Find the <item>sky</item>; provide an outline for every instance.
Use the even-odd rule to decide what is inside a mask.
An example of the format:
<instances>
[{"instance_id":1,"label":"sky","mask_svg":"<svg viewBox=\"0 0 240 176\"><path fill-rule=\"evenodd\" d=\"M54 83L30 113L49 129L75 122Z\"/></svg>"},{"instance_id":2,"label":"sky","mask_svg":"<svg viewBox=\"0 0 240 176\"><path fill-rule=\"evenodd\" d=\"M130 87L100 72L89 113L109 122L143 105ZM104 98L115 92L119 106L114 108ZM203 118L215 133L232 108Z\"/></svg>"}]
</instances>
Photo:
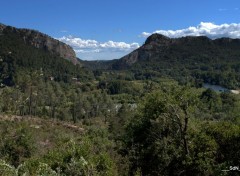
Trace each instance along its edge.
<instances>
[{"instance_id":1,"label":"sky","mask_svg":"<svg viewBox=\"0 0 240 176\"><path fill-rule=\"evenodd\" d=\"M55 38L72 46L79 58L85 60L101 60L118 59L136 49L142 45L148 36L154 33L159 33L172 38L176 38L190 35L195 36L205 35L213 39L223 37L240 38L240 0L151 0L54 0L2 0L0 3L0 23L17 27L34 29L47 34Z\"/></svg>"}]
</instances>

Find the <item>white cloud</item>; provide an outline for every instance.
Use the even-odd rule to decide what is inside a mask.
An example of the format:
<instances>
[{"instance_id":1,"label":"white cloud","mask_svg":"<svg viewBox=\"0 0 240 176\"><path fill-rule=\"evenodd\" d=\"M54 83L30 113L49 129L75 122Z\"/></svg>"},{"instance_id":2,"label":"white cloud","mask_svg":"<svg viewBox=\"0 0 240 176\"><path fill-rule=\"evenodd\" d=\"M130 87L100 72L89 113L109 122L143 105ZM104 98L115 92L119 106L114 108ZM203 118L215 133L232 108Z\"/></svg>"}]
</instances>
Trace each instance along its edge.
<instances>
[{"instance_id":1,"label":"white cloud","mask_svg":"<svg viewBox=\"0 0 240 176\"><path fill-rule=\"evenodd\" d=\"M70 35L68 36L64 36L60 38L57 39L59 40L70 45L71 46L75 49L77 50L78 49L85 49L89 48L87 49L97 48L98 46L98 42L94 40L84 40L80 38L74 37Z\"/></svg>"},{"instance_id":2,"label":"white cloud","mask_svg":"<svg viewBox=\"0 0 240 176\"><path fill-rule=\"evenodd\" d=\"M240 23L223 24L217 25L213 23L209 22L202 22L197 26L196 27L192 26L188 27L188 28L176 30L157 30L151 33L147 32L143 32L140 36L145 38L149 36L154 33L158 33L167 36L171 38L177 38L187 36L206 36L213 39L223 37L236 38L240 38Z\"/></svg>"},{"instance_id":3,"label":"white cloud","mask_svg":"<svg viewBox=\"0 0 240 176\"><path fill-rule=\"evenodd\" d=\"M98 53L101 51L99 49L91 50L77 49L75 49L75 52L78 53Z\"/></svg>"},{"instance_id":4,"label":"white cloud","mask_svg":"<svg viewBox=\"0 0 240 176\"><path fill-rule=\"evenodd\" d=\"M60 38L56 38L59 40L71 46L75 51L80 58L85 57L84 59L88 59L90 58L85 58L87 57L98 59L98 56L102 56L100 59L115 59L117 57L121 57L139 47L139 44L134 42L133 43L117 42L113 41L101 42L94 40L87 39L87 40L77 37L74 37L70 35L68 36L64 36ZM113 56L116 57L114 58L109 58ZM97 56L96 53L100 54ZM105 54L107 56L104 56L104 52Z\"/></svg>"},{"instance_id":5,"label":"white cloud","mask_svg":"<svg viewBox=\"0 0 240 176\"><path fill-rule=\"evenodd\" d=\"M129 44L124 42L119 42L107 41L109 42L101 43L99 44L100 48L112 48L122 50L130 50L135 49L139 47L139 44L137 43L133 43Z\"/></svg>"},{"instance_id":6,"label":"white cloud","mask_svg":"<svg viewBox=\"0 0 240 176\"><path fill-rule=\"evenodd\" d=\"M76 50L93 49L94 52L98 50L99 51L103 50L104 49L124 50L133 50L139 47L139 44L137 43L133 43L117 42L112 41L104 42L102 43L95 40L86 40L76 37L74 37L70 35L71 36L64 36L57 39L59 40L70 45L71 46Z\"/></svg>"}]
</instances>

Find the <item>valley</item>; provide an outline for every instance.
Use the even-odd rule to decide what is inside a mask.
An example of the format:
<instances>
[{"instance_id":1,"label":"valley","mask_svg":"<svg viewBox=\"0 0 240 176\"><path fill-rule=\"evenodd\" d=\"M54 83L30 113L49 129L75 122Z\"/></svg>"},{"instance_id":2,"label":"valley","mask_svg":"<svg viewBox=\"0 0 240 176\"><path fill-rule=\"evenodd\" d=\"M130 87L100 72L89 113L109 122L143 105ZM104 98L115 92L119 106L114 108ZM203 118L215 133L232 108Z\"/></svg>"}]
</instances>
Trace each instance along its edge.
<instances>
[{"instance_id":1,"label":"valley","mask_svg":"<svg viewBox=\"0 0 240 176\"><path fill-rule=\"evenodd\" d=\"M150 35L142 46L122 58L108 61L84 61L78 58L71 47L38 31L29 29L21 29L0 24L0 137L0 175L84 175L121 176L128 175L133 176L144 175L190 175L195 172L199 175L226 175L222 170L239 164L240 130L240 94L224 90L240 90L240 39L220 38L213 40L203 36L195 37L170 38L159 34ZM233 175L239 173L234 170Z\"/></svg>"}]
</instances>

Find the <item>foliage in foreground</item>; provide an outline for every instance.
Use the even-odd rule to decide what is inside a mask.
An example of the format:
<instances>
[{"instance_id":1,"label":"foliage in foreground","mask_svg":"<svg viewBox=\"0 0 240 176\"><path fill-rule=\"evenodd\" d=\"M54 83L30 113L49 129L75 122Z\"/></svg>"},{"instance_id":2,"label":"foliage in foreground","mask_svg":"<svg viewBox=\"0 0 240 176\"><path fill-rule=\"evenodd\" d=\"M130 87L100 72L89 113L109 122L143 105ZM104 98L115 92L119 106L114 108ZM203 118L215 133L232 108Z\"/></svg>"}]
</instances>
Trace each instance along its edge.
<instances>
[{"instance_id":1,"label":"foliage in foreground","mask_svg":"<svg viewBox=\"0 0 240 176\"><path fill-rule=\"evenodd\" d=\"M85 134L54 125L53 121L49 119L46 120L46 124L39 123L35 118L29 118L25 123L19 122L1 121L0 125L1 127L0 164L2 175L23 175L24 172L28 175L129 175L157 175L205 175L224 175L223 169L227 169L231 166L238 166L240 154L239 151L240 132L239 119L239 97L224 93L219 93L209 90L202 90L193 88L174 85L160 86L160 90L154 91L149 91L138 105L137 111L133 111L125 102L116 113L112 111L105 113L100 111L96 114L98 118L90 118L80 119L74 124L82 126L86 129ZM109 95L104 94L100 102L109 102ZM81 108L80 104L76 104L75 114L78 114L77 108ZM237 173L232 171L231 174Z\"/></svg>"},{"instance_id":2,"label":"foliage in foreground","mask_svg":"<svg viewBox=\"0 0 240 176\"><path fill-rule=\"evenodd\" d=\"M134 173L139 172L143 175L219 175L225 174L221 170L227 169L231 166L235 166L239 164L240 152L239 154L240 128L239 123L236 122L234 118L228 120L220 119L220 120L208 118L209 114L205 114L202 110L208 108L208 103L202 104L202 100L196 92L188 88L178 88L168 89L150 94L143 103L138 112L127 126L126 134L124 139L125 147L123 150L129 156L130 164L130 175L134 175ZM232 174L238 174L234 172Z\"/></svg>"},{"instance_id":3,"label":"foliage in foreground","mask_svg":"<svg viewBox=\"0 0 240 176\"><path fill-rule=\"evenodd\" d=\"M1 134L5 133L6 140L2 139L1 141L3 145L0 146L0 153L1 157L0 164L0 175L75 175L100 175L104 176L106 175L113 176L118 175L118 172L115 160L113 158L115 155L117 158L117 153L113 150L114 144L112 141L107 138L106 130L92 126L88 130L87 134L77 133L76 132L55 126L53 127L59 128L58 135L46 134L50 131L45 131L44 127L37 129L38 131L32 129L23 122L17 122L16 124L12 124L10 128L5 128L8 130L1 132ZM48 143L52 143L51 145L47 144L42 145L42 138L48 138ZM7 125L7 123L1 122L1 126ZM43 147L44 151L42 153L38 151ZM42 127L44 124L49 122L47 121L42 123ZM24 155L27 150L29 155ZM35 148L29 148L29 146L35 146ZM16 132L14 132L14 128L16 128ZM50 133L54 134L54 130ZM18 160L15 159L17 155ZM23 138L24 135L27 138ZM23 129L25 130L18 130Z\"/></svg>"}]
</instances>

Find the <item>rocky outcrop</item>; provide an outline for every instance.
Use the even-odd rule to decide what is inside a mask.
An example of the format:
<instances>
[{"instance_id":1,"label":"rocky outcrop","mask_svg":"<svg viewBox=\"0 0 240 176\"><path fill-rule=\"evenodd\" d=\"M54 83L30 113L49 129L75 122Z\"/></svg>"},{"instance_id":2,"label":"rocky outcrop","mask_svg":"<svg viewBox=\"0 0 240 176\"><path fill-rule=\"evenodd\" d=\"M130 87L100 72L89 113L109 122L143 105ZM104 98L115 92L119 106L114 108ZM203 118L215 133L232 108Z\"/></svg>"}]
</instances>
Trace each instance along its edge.
<instances>
[{"instance_id":1,"label":"rocky outcrop","mask_svg":"<svg viewBox=\"0 0 240 176\"><path fill-rule=\"evenodd\" d=\"M0 23L0 33L4 32L3 31L6 27L6 26Z\"/></svg>"},{"instance_id":2,"label":"rocky outcrop","mask_svg":"<svg viewBox=\"0 0 240 176\"><path fill-rule=\"evenodd\" d=\"M112 66L113 69L126 69L139 61L151 59L152 56L164 50L169 46L177 42L173 39L171 39L163 35L158 34L154 34L150 36L149 36L145 42L144 45L127 55L121 58L115 62Z\"/></svg>"},{"instance_id":3,"label":"rocky outcrop","mask_svg":"<svg viewBox=\"0 0 240 176\"><path fill-rule=\"evenodd\" d=\"M149 36L145 42L145 45L150 45L148 44L153 45L167 45L171 44L173 40L163 35L159 34L154 34L150 36Z\"/></svg>"},{"instance_id":4,"label":"rocky outcrop","mask_svg":"<svg viewBox=\"0 0 240 176\"><path fill-rule=\"evenodd\" d=\"M25 29L21 29L10 26L5 26L7 25L0 24L0 33L3 34L5 33L3 32L10 32L14 33L18 35L23 39L26 44L29 44L37 48L46 50L47 51L51 53L59 55L59 56L71 61L72 63L77 64L79 63L75 53L73 49L68 45L49 36L40 32L35 30Z\"/></svg>"}]
</instances>

